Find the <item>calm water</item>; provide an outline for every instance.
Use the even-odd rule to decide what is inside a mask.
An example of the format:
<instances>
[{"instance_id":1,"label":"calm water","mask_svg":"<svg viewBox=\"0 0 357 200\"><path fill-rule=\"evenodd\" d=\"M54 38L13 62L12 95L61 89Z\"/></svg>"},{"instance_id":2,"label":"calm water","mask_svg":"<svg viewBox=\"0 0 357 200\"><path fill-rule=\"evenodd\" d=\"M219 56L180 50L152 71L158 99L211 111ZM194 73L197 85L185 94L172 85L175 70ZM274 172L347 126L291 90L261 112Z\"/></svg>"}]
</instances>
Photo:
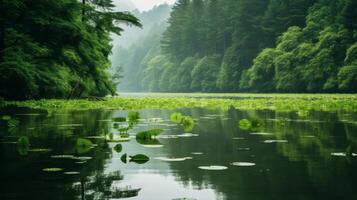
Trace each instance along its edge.
<instances>
[{"instance_id":1,"label":"calm water","mask_svg":"<svg viewBox=\"0 0 357 200\"><path fill-rule=\"evenodd\" d=\"M106 199L106 191L121 188L142 189L130 199L157 200L166 200L188 198L203 200L219 199L240 200L276 200L357 199L357 156L343 156L346 151L357 153L357 115L353 113L340 113L312 112L306 117L300 117L295 113L279 113L267 111L248 112L231 109L227 111L198 109L160 110L139 110L141 121L129 132L134 135L140 131L156 128L165 129L159 141L162 147L154 148L139 144L133 137L130 142L122 143L124 149L119 153L113 150L116 143L107 143L104 139L91 137L112 133L116 134L110 119L120 116L126 117L128 112L111 110L91 111L80 111L65 113L47 113L31 110L7 109L2 111L1 116L6 114L19 119L20 123L17 127L8 128L5 122L1 121L0 138L0 200L17 199L35 200ZM178 135L184 133L183 128L169 121L170 114L176 111L192 116L196 121L192 133L199 135L194 137L165 137L165 135ZM239 128L238 121L244 118L260 118L264 123L263 129L255 132L270 133L273 135L257 135ZM87 152L79 154L75 144L78 137L89 137L97 146ZM144 154L151 159L142 165L133 162L123 163L120 158L125 152L129 155ZM11 143L23 135L28 135L31 144L30 148L23 148ZM52 155L67 155L93 157L85 162L72 159L53 158ZM197 167L211 165L225 166L229 168L221 171L202 170ZM232 166L231 162L246 162L255 163L255 166ZM59 172L44 172L43 168L64 168ZM31 150L40 148L53 150L48 152L35 152ZM187 158L175 162L164 158ZM79 172L79 174L64 174L64 172ZM275 119L286 119L283 124Z\"/></svg>"}]
</instances>

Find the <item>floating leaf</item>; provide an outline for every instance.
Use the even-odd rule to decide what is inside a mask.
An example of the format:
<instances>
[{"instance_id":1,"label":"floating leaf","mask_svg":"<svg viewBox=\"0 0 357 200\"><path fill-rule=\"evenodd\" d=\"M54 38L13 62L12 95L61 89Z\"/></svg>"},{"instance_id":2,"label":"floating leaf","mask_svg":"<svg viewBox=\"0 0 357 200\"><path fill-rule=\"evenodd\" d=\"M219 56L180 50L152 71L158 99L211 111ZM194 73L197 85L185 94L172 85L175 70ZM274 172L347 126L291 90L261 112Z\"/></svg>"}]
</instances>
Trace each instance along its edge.
<instances>
[{"instance_id":1,"label":"floating leaf","mask_svg":"<svg viewBox=\"0 0 357 200\"><path fill-rule=\"evenodd\" d=\"M243 151L249 151L251 149L249 148L239 148L236 150Z\"/></svg>"},{"instance_id":2,"label":"floating leaf","mask_svg":"<svg viewBox=\"0 0 357 200\"><path fill-rule=\"evenodd\" d=\"M249 133L252 135L257 135L268 136L272 136L275 134L269 133L260 132L256 132L254 133Z\"/></svg>"},{"instance_id":3,"label":"floating leaf","mask_svg":"<svg viewBox=\"0 0 357 200\"><path fill-rule=\"evenodd\" d=\"M83 138L78 138L76 144L78 148L78 146L81 147L88 147L93 146L93 142L92 144L91 140Z\"/></svg>"},{"instance_id":4,"label":"floating leaf","mask_svg":"<svg viewBox=\"0 0 357 200\"><path fill-rule=\"evenodd\" d=\"M122 150L122 145L121 144L117 144L114 146L114 150L118 153L120 153Z\"/></svg>"},{"instance_id":5,"label":"floating leaf","mask_svg":"<svg viewBox=\"0 0 357 200\"><path fill-rule=\"evenodd\" d=\"M214 171L225 170L229 168L225 166L218 166L212 165L210 166L200 166L197 168L204 170L212 170Z\"/></svg>"},{"instance_id":6,"label":"floating leaf","mask_svg":"<svg viewBox=\"0 0 357 200\"><path fill-rule=\"evenodd\" d=\"M64 172L65 175L76 175L80 174L80 172Z\"/></svg>"},{"instance_id":7,"label":"floating leaf","mask_svg":"<svg viewBox=\"0 0 357 200\"><path fill-rule=\"evenodd\" d=\"M23 136L19 138L17 144L18 142L18 146L27 147L31 146L30 145L29 138L27 136Z\"/></svg>"},{"instance_id":8,"label":"floating leaf","mask_svg":"<svg viewBox=\"0 0 357 200\"><path fill-rule=\"evenodd\" d=\"M32 152L49 152L53 150L51 149L44 149L39 148L35 149L30 149L27 151Z\"/></svg>"},{"instance_id":9,"label":"floating leaf","mask_svg":"<svg viewBox=\"0 0 357 200\"><path fill-rule=\"evenodd\" d=\"M257 165L255 163L247 162L234 162L230 164L234 166L249 167Z\"/></svg>"},{"instance_id":10,"label":"floating leaf","mask_svg":"<svg viewBox=\"0 0 357 200\"><path fill-rule=\"evenodd\" d=\"M185 133L177 135L177 137L197 137L200 135L196 134L188 133Z\"/></svg>"},{"instance_id":11,"label":"floating leaf","mask_svg":"<svg viewBox=\"0 0 357 200\"><path fill-rule=\"evenodd\" d=\"M61 168L46 168L42 169L42 171L49 172L56 172L63 171L63 169Z\"/></svg>"},{"instance_id":12,"label":"floating leaf","mask_svg":"<svg viewBox=\"0 0 357 200\"><path fill-rule=\"evenodd\" d=\"M5 115L1 117L2 120L7 121L11 119L11 116Z\"/></svg>"},{"instance_id":13,"label":"floating leaf","mask_svg":"<svg viewBox=\"0 0 357 200\"><path fill-rule=\"evenodd\" d=\"M138 154L133 156L129 156L130 158L130 162L134 162L139 164L143 164L149 161L149 157L143 154Z\"/></svg>"},{"instance_id":14,"label":"floating leaf","mask_svg":"<svg viewBox=\"0 0 357 200\"><path fill-rule=\"evenodd\" d=\"M153 138L158 135L162 133L162 129L153 129L151 130L145 131L137 133L136 138L139 139L144 140L148 140Z\"/></svg>"},{"instance_id":15,"label":"floating leaf","mask_svg":"<svg viewBox=\"0 0 357 200\"><path fill-rule=\"evenodd\" d=\"M187 160L194 159L191 157L187 157L177 158L161 157L156 157L155 159L163 161L172 162L178 162Z\"/></svg>"},{"instance_id":16,"label":"floating leaf","mask_svg":"<svg viewBox=\"0 0 357 200\"><path fill-rule=\"evenodd\" d=\"M76 157L72 155L52 155L51 158L60 159L73 159Z\"/></svg>"},{"instance_id":17,"label":"floating leaf","mask_svg":"<svg viewBox=\"0 0 357 200\"><path fill-rule=\"evenodd\" d=\"M147 145L142 145L143 147L148 148L161 148L165 146L161 144L149 144Z\"/></svg>"},{"instance_id":18,"label":"floating leaf","mask_svg":"<svg viewBox=\"0 0 357 200\"><path fill-rule=\"evenodd\" d=\"M185 131L191 131L194 127L194 121L192 117L188 116L184 116L182 119L181 123L183 126Z\"/></svg>"},{"instance_id":19,"label":"floating leaf","mask_svg":"<svg viewBox=\"0 0 357 200\"><path fill-rule=\"evenodd\" d=\"M116 117L111 119L115 122L126 122L126 118L124 117Z\"/></svg>"},{"instance_id":20,"label":"floating leaf","mask_svg":"<svg viewBox=\"0 0 357 200\"><path fill-rule=\"evenodd\" d=\"M173 113L170 115L170 120L175 123L181 123L183 116L181 113L177 112Z\"/></svg>"},{"instance_id":21,"label":"floating leaf","mask_svg":"<svg viewBox=\"0 0 357 200\"><path fill-rule=\"evenodd\" d=\"M243 130L249 130L250 129L252 125L250 121L247 119L243 119L239 121L239 128Z\"/></svg>"},{"instance_id":22,"label":"floating leaf","mask_svg":"<svg viewBox=\"0 0 357 200\"><path fill-rule=\"evenodd\" d=\"M121 158L120 158L123 163L127 163L127 154L126 153L122 155Z\"/></svg>"},{"instance_id":23,"label":"floating leaf","mask_svg":"<svg viewBox=\"0 0 357 200\"><path fill-rule=\"evenodd\" d=\"M266 140L262 142L266 143L286 143L289 141L285 140Z\"/></svg>"},{"instance_id":24,"label":"floating leaf","mask_svg":"<svg viewBox=\"0 0 357 200\"><path fill-rule=\"evenodd\" d=\"M134 122L139 120L140 118L140 113L138 112L132 111L128 113L128 115L129 121Z\"/></svg>"},{"instance_id":25,"label":"floating leaf","mask_svg":"<svg viewBox=\"0 0 357 200\"><path fill-rule=\"evenodd\" d=\"M331 153L332 156L343 157L347 156L346 155L346 153L342 152L339 152L335 153Z\"/></svg>"}]
</instances>

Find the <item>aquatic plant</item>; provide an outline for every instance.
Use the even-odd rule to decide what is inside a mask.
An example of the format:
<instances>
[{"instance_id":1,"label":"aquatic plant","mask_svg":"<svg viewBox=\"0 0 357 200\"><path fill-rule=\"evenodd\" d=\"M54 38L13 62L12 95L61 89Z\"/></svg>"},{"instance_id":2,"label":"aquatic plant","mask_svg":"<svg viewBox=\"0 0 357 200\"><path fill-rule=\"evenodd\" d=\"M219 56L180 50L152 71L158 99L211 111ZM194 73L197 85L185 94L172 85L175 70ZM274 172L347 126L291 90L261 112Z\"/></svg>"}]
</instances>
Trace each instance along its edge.
<instances>
[{"instance_id":1,"label":"aquatic plant","mask_svg":"<svg viewBox=\"0 0 357 200\"><path fill-rule=\"evenodd\" d=\"M78 138L76 144L78 146L93 146L93 142L92 144L91 140L83 138Z\"/></svg>"},{"instance_id":2,"label":"aquatic plant","mask_svg":"<svg viewBox=\"0 0 357 200\"><path fill-rule=\"evenodd\" d=\"M357 95L353 94L178 94L176 98L172 98L166 97L162 94L153 94L158 96L154 98L152 97L134 98L118 97L108 98L104 101L72 100L43 100L17 101L10 101L5 103L8 105L16 105L22 107L26 107L38 109L44 109L50 111L78 110L101 109L113 109L126 110L150 108L160 108L167 109L188 108L197 107L211 109L218 109L227 110L232 107L241 110L260 110L291 111L308 111L312 110L321 111L357 111ZM220 97L234 97L237 99L222 98ZM200 98L190 98L192 97L202 97ZM205 97L214 97L212 98L203 98Z\"/></svg>"},{"instance_id":3,"label":"aquatic plant","mask_svg":"<svg viewBox=\"0 0 357 200\"><path fill-rule=\"evenodd\" d=\"M116 117L111 119L115 122L126 122L126 118L124 117Z\"/></svg>"},{"instance_id":4,"label":"aquatic plant","mask_svg":"<svg viewBox=\"0 0 357 200\"><path fill-rule=\"evenodd\" d=\"M209 170L216 171L225 170L229 168L225 166L218 166L212 165L210 166L200 166L197 168L204 170Z\"/></svg>"},{"instance_id":5,"label":"aquatic plant","mask_svg":"<svg viewBox=\"0 0 357 200\"><path fill-rule=\"evenodd\" d=\"M243 119L239 121L239 128L243 130L249 130L251 127L251 122L247 119Z\"/></svg>"},{"instance_id":6,"label":"aquatic plant","mask_svg":"<svg viewBox=\"0 0 357 200\"><path fill-rule=\"evenodd\" d=\"M89 151L93 146L93 142L92 144L91 140L83 138L78 138L76 142L76 148L78 153L85 153Z\"/></svg>"},{"instance_id":7,"label":"aquatic plant","mask_svg":"<svg viewBox=\"0 0 357 200\"><path fill-rule=\"evenodd\" d=\"M58 172L63 171L63 168L45 168L43 169L42 170L42 171L49 172Z\"/></svg>"},{"instance_id":8,"label":"aquatic plant","mask_svg":"<svg viewBox=\"0 0 357 200\"><path fill-rule=\"evenodd\" d=\"M181 124L183 127L185 131L191 131L193 129L194 125L194 121L192 117L190 116L186 116L181 113L177 112L170 114L170 120L175 123L177 124Z\"/></svg>"},{"instance_id":9,"label":"aquatic plant","mask_svg":"<svg viewBox=\"0 0 357 200\"><path fill-rule=\"evenodd\" d=\"M175 123L181 123L183 116L181 113L177 112L173 113L170 115L170 120Z\"/></svg>"},{"instance_id":10,"label":"aquatic plant","mask_svg":"<svg viewBox=\"0 0 357 200\"><path fill-rule=\"evenodd\" d=\"M153 129L151 130L145 131L137 133L136 138L136 139L143 140L148 140L152 139L162 133L164 131L161 129Z\"/></svg>"},{"instance_id":11,"label":"aquatic plant","mask_svg":"<svg viewBox=\"0 0 357 200\"><path fill-rule=\"evenodd\" d=\"M29 147L30 145L29 138L27 136L23 136L19 138L17 144L19 145L17 146L24 147Z\"/></svg>"},{"instance_id":12,"label":"aquatic plant","mask_svg":"<svg viewBox=\"0 0 357 200\"><path fill-rule=\"evenodd\" d=\"M120 144L116 144L113 149L118 153L120 153L122 150L122 145Z\"/></svg>"},{"instance_id":13,"label":"aquatic plant","mask_svg":"<svg viewBox=\"0 0 357 200\"><path fill-rule=\"evenodd\" d=\"M251 167L257 165L255 163L247 162L234 162L230 164L234 166L247 167Z\"/></svg>"},{"instance_id":14,"label":"aquatic plant","mask_svg":"<svg viewBox=\"0 0 357 200\"><path fill-rule=\"evenodd\" d=\"M129 162L134 162L138 164L143 164L149 161L150 160L149 157L143 154L136 154L138 155L130 156L128 157L130 158Z\"/></svg>"},{"instance_id":15,"label":"aquatic plant","mask_svg":"<svg viewBox=\"0 0 357 200\"><path fill-rule=\"evenodd\" d=\"M239 128L243 130L245 130L258 131L262 129L265 124L264 121L258 118L253 118L249 120L247 119L243 119L239 121Z\"/></svg>"},{"instance_id":16,"label":"aquatic plant","mask_svg":"<svg viewBox=\"0 0 357 200\"><path fill-rule=\"evenodd\" d=\"M135 111L130 111L128 114L129 121L134 122L140 119L140 113Z\"/></svg>"},{"instance_id":17,"label":"aquatic plant","mask_svg":"<svg viewBox=\"0 0 357 200\"><path fill-rule=\"evenodd\" d=\"M127 163L127 154L126 153L124 154L120 157L120 159L123 163Z\"/></svg>"},{"instance_id":18,"label":"aquatic plant","mask_svg":"<svg viewBox=\"0 0 357 200\"><path fill-rule=\"evenodd\" d=\"M192 117L190 116L184 116L181 121L182 126L184 127L184 131L192 131L192 130L194 127L194 121Z\"/></svg>"}]
</instances>

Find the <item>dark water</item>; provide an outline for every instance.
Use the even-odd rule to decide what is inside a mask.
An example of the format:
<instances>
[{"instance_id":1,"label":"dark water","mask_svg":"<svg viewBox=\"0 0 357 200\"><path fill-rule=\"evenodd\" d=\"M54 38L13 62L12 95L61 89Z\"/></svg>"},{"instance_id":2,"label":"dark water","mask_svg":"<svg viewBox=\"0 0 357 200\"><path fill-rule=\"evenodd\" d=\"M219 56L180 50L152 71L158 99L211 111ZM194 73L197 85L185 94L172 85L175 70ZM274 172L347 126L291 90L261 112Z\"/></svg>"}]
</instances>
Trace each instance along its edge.
<instances>
[{"instance_id":1,"label":"dark water","mask_svg":"<svg viewBox=\"0 0 357 200\"><path fill-rule=\"evenodd\" d=\"M128 199L169 200L183 197L204 200L218 199L241 200L276 200L357 199L357 156L343 156L344 152L357 153L357 115L352 113L311 112L307 117L300 117L295 113L280 113L264 111L247 112L231 109L227 111L196 109L183 109L177 110L196 119L195 126L191 132L198 137L160 138L159 142L164 146L159 148L150 148L137 143L134 137L130 142L122 143L123 149L120 154L112 150L116 143L109 143L102 139L90 139L98 146L85 153L79 154L75 144L78 138L116 133L110 121L104 121L119 116L126 116L128 112L107 110L97 111L81 111L65 113L46 113L30 110L3 110L0 115L11 114L12 118L19 118L20 125L9 128L5 122L1 120L0 139L0 200L20 199L33 200L107 199L106 191L121 188L141 189L137 195ZM132 134L153 128L161 128L165 130L163 135L176 135L184 133L182 127L175 125L168 120L172 110L139 110L142 120L129 132ZM260 118L264 123L263 129L255 132L274 134L272 135L252 135L253 131L241 130L238 125L238 121L244 118ZM132 162L125 164L119 159L125 152L129 155L144 154L151 158L146 164L139 164ZM78 160L51 158L52 155L68 155L92 157L92 159L80 164ZM28 136L31 144L29 150L8 142L17 140L22 135ZM228 169L220 171L199 170L198 166L225 165ZM176 158L193 157L182 161L163 161L157 157ZM232 166L231 162L246 162L255 163L255 166ZM43 168L61 168L65 171L55 172L44 172ZM49 148L51 152L32 152L31 149ZM79 172L79 174L68 175L63 172ZM283 124L275 119L287 118Z\"/></svg>"}]
</instances>

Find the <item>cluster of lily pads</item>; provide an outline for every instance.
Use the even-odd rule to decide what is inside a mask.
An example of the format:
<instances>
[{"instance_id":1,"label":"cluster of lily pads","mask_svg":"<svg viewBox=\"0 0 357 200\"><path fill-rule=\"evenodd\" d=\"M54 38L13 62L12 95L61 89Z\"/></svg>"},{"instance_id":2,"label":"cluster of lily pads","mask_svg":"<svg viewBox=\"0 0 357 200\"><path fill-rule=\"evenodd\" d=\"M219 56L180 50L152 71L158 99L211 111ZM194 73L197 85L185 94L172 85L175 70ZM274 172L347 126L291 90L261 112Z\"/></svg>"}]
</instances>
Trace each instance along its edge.
<instances>
[{"instance_id":1,"label":"cluster of lily pads","mask_svg":"<svg viewBox=\"0 0 357 200\"><path fill-rule=\"evenodd\" d=\"M301 116L307 113L305 112L310 110L323 111L357 111L357 95L346 95L342 94L328 95L317 94L313 95L293 94L259 94L258 96L254 94L237 94L233 97L243 97L241 98L222 98L223 96L212 96L216 98L193 98L194 96L187 96L189 97L179 96L177 98L161 97L148 97L138 98L116 97L107 98L103 101L73 100L35 100L16 102L17 101L6 102L6 105L16 105L22 107L26 107L44 109L49 111L58 110L77 110L100 109L108 109L131 110L150 108L162 108L166 109L187 108L198 107L210 109L219 109L226 110L232 107L241 110L262 110L289 111L299 112Z\"/></svg>"}]
</instances>

